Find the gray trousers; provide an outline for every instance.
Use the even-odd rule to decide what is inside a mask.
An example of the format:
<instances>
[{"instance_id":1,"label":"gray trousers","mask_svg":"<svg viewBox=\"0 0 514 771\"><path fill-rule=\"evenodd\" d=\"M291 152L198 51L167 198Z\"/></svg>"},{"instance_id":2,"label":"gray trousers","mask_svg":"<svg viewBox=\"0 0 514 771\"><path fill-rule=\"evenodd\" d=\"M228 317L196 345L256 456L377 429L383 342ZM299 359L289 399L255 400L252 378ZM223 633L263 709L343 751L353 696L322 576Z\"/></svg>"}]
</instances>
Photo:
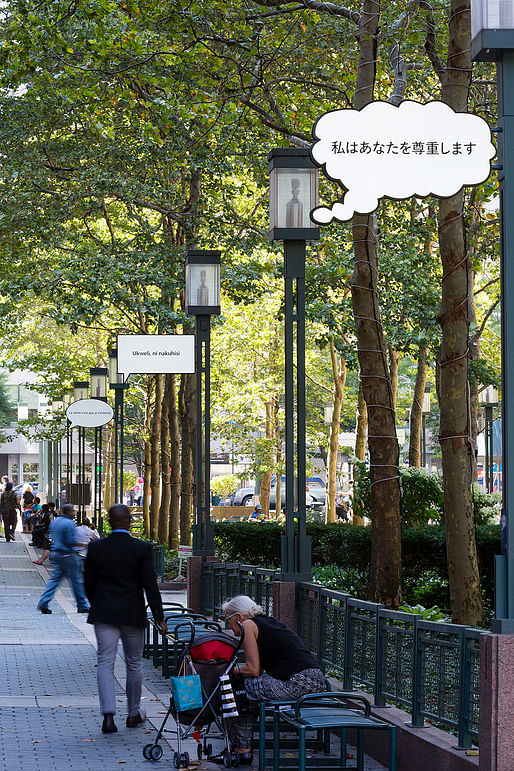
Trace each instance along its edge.
<instances>
[{"instance_id":1,"label":"gray trousers","mask_svg":"<svg viewBox=\"0 0 514 771\"><path fill-rule=\"evenodd\" d=\"M138 714L141 696L142 685L141 662L144 640L144 628L133 626L115 626L103 623L94 623L97 642L97 679L101 714L116 714L116 708L114 667L118 644L120 637L122 641L126 670L126 693L128 705L128 716L133 717Z\"/></svg>"}]
</instances>

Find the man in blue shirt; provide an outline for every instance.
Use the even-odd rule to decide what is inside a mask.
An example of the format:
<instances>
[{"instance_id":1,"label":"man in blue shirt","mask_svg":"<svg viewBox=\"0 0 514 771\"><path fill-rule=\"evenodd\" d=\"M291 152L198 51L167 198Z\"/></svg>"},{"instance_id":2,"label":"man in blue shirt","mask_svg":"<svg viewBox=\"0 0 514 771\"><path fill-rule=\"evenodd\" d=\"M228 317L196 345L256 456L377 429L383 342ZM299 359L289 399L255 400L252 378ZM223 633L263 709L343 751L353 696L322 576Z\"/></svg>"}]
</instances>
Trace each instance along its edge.
<instances>
[{"instance_id":1,"label":"man in blue shirt","mask_svg":"<svg viewBox=\"0 0 514 771\"><path fill-rule=\"evenodd\" d=\"M76 599L78 612L84 613L89 611L89 605L85 592L78 550L82 544L77 543L76 528L74 521L75 515L75 507L71 504L64 504L61 516L53 520L49 529L49 535L52 542L51 547L51 559L53 567L52 575L48 581L37 607L44 614L53 613L48 606L63 578L67 577L70 582Z\"/></svg>"}]
</instances>

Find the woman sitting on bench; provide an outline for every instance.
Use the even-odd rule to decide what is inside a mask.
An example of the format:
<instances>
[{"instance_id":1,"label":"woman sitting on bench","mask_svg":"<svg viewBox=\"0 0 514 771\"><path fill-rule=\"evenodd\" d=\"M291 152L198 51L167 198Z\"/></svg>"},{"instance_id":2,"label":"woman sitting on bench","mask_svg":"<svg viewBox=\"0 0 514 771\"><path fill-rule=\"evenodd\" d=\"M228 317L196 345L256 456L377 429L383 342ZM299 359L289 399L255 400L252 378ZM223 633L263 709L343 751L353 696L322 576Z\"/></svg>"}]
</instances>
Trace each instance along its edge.
<instances>
[{"instance_id":1,"label":"woman sitting on bench","mask_svg":"<svg viewBox=\"0 0 514 771\"><path fill-rule=\"evenodd\" d=\"M253 720L258 708L258 702L264 700L295 700L306 694L325 691L325 679L314 656L309 652L297 634L277 619L263 615L263 609L247 596L241 594L223 604L225 618L230 628L236 635L240 635L239 623L243 626L244 634L242 645L245 656L245 663L236 666L236 674L244 677L244 688L248 701L248 711L242 711L238 704L239 716L230 721L229 734L233 748L240 754L240 764L250 764L252 760L251 741Z\"/></svg>"}]
</instances>

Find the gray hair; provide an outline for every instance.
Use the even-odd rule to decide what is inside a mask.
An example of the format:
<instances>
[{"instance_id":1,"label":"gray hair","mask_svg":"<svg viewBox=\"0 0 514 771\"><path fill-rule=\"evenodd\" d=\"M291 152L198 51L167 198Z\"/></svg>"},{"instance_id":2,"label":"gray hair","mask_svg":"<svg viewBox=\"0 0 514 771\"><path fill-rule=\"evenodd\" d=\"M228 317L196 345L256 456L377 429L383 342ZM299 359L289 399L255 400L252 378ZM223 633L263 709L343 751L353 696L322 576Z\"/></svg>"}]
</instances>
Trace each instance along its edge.
<instances>
[{"instance_id":1,"label":"gray hair","mask_svg":"<svg viewBox=\"0 0 514 771\"><path fill-rule=\"evenodd\" d=\"M222 609L225 614L229 615L232 613L237 613L252 618L259 615L262 615L264 612L262 607L254 602L249 596L243 595L238 595L222 604Z\"/></svg>"}]
</instances>

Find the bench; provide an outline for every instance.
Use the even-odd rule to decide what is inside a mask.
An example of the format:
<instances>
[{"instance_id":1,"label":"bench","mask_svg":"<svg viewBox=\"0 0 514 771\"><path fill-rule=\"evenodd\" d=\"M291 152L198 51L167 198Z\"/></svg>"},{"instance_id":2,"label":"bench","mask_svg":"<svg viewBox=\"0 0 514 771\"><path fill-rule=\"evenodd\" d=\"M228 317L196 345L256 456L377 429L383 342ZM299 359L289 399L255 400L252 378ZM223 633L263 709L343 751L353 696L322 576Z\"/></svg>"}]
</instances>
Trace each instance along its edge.
<instances>
[{"instance_id":1,"label":"bench","mask_svg":"<svg viewBox=\"0 0 514 771\"><path fill-rule=\"evenodd\" d=\"M364 771L363 730L381 730L389 733L389 771L396 771L396 727L372 717L370 713L371 706L368 700L351 692L331 692L305 695L296 701L293 708L281 709L275 720L283 720L298 733L298 771L306 771L307 767L348 769L346 762L346 739L348 729L355 729L357 733L357 771ZM317 758L307 765L306 745L308 732L339 728L341 732L341 749L339 758ZM277 738L273 753L273 771L280 771L281 762L280 755L280 734L277 727L273 733ZM362 709L347 706L349 701L362 703Z\"/></svg>"}]
</instances>

